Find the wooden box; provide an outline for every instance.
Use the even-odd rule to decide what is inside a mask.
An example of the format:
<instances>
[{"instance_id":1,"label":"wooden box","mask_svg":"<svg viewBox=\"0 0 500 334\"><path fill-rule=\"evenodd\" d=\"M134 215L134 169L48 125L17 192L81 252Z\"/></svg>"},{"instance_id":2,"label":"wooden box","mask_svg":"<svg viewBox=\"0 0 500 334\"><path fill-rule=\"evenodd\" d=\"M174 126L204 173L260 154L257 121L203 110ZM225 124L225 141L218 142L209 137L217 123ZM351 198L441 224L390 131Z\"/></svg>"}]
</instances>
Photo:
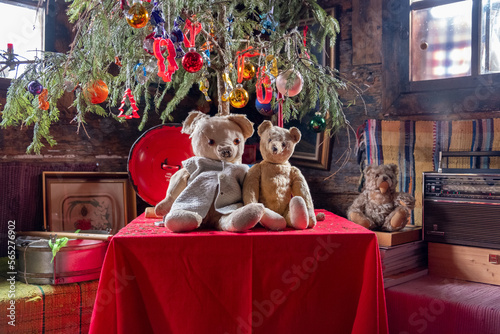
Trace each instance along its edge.
<instances>
[{"instance_id":1,"label":"wooden box","mask_svg":"<svg viewBox=\"0 0 500 334\"><path fill-rule=\"evenodd\" d=\"M428 242L428 262L429 274L455 279L454 278L476 282L500 285L500 250L436 243Z\"/></svg>"},{"instance_id":2,"label":"wooden box","mask_svg":"<svg viewBox=\"0 0 500 334\"><path fill-rule=\"evenodd\" d=\"M399 231L395 232L390 232L374 231L377 236L377 239L379 246L393 246L415 241L421 240L422 232L422 227L417 227L408 226L403 229Z\"/></svg>"}]
</instances>

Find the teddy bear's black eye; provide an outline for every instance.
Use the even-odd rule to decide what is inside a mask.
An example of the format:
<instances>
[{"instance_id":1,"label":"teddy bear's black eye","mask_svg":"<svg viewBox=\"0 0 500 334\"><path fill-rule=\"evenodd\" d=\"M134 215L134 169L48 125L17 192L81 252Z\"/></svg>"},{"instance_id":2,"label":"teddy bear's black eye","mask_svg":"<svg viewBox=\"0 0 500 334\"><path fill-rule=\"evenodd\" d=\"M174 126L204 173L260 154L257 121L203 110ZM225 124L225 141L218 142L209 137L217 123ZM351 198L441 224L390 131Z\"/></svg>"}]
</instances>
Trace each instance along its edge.
<instances>
[{"instance_id":1,"label":"teddy bear's black eye","mask_svg":"<svg viewBox=\"0 0 500 334\"><path fill-rule=\"evenodd\" d=\"M272 140L270 139L269 138L268 143L271 143Z\"/></svg>"},{"instance_id":2,"label":"teddy bear's black eye","mask_svg":"<svg viewBox=\"0 0 500 334\"><path fill-rule=\"evenodd\" d=\"M286 143L284 141L282 144L283 149L284 148L286 147Z\"/></svg>"},{"instance_id":3,"label":"teddy bear's black eye","mask_svg":"<svg viewBox=\"0 0 500 334\"><path fill-rule=\"evenodd\" d=\"M240 144L240 142L241 142L239 138L237 138L233 140L233 143L236 145Z\"/></svg>"},{"instance_id":4,"label":"teddy bear's black eye","mask_svg":"<svg viewBox=\"0 0 500 334\"><path fill-rule=\"evenodd\" d=\"M208 144L208 145L213 146L215 143L216 142L212 139L209 139Z\"/></svg>"}]
</instances>

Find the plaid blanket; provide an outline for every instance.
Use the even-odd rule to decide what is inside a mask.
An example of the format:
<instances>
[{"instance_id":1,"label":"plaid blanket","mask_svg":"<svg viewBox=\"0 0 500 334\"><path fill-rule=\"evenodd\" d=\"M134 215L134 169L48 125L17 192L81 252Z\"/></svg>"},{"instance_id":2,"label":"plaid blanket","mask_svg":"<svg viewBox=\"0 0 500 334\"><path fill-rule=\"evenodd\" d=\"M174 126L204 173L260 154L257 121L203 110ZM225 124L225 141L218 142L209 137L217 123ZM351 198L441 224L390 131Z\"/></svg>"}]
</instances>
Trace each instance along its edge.
<instances>
[{"instance_id":1,"label":"plaid blanket","mask_svg":"<svg viewBox=\"0 0 500 334\"><path fill-rule=\"evenodd\" d=\"M439 158L439 151L500 151L500 119L482 119L480 120L448 121L391 121L367 120L363 126L362 131L358 131L358 155L358 162L363 165L396 163L399 167L398 191L412 194L416 199L416 207L412 214L412 224L422 226L422 173L437 170ZM479 168L500 169L500 157L454 157L442 160L442 168ZM497 132L495 137L495 128Z\"/></svg>"},{"instance_id":2,"label":"plaid blanket","mask_svg":"<svg viewBox=\"0 0 500 334\"><path fill-rule=\"evenodd\" d=\"M98 285L98 280L59 285L33 285L15 281L15 287L11 288L8 274L7 257L0 258L0 308L2 312L2 321L0 321L0 333L46 333L63 334L88 333ZM8 324L12 319L7 316L11 313L8 309L11 305L11 300L15 300L15 327Z\"/></svg>"}]
</instances>

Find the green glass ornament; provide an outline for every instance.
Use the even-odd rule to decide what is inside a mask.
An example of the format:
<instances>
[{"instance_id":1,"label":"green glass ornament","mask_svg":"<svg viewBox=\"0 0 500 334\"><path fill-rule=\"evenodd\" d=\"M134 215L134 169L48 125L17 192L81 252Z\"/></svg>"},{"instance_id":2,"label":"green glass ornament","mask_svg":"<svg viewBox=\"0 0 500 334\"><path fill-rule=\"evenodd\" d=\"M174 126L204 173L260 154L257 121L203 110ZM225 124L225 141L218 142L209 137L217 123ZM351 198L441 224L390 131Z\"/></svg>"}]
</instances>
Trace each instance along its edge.
<instances>
[{"instance_id":1,"label":"green glass ornament","mask_svg":"<svg viewBox=\"0 0 500 334\"><path fill-rule=\"evenodd\" d=\"M313 116L311 120L309 121L308 126L309 130L310 130L316 133L320 133L324 131L326 127L326 121L324 117L320 114L315 114L317 115Z\"/></svg>"}]
</instances>

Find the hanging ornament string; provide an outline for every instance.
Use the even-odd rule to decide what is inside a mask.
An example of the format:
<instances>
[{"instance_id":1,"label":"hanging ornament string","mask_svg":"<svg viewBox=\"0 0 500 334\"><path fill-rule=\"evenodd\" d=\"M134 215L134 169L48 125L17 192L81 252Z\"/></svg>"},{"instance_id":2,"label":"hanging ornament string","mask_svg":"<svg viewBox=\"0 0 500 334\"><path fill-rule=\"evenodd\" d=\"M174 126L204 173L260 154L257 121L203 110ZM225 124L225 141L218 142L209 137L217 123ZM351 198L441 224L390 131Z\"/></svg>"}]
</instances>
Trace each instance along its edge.
<instances>
[{"instance_id":1,"label":"hanging ornament string","mask_svg":"<svg viewBox=\"0 0 500 334\"><path fill-rule=\"evenodd\" d=\"M162 78L166 82L170 82L172 78L172 74L179 68L175 60L176 52L175 47L173 43L170 39L159 38L155 38L153 46L154 54L157 59L158 71L158 76ZM166 68L165 64L165 59L163 56L161 49L162 46L167 48L167 60L168 64Z\"/></svg>"},{"instance_id":2,"label":"hanging ornament string","mask_svg":"<svg viewBox=\"0 0 500 334\"><path fill-rule=\"evenodd\" d=\"M304 28L303 35L303 43L305 51L305 54L308 59L310 59L310 56L307 51L306 42L306 37L308 29L308 28L307 24Z\"/></svg>"},{"instance_id":3,"label":"hanging ornament string","mask_svg":"<svg viewBox=\"0 0 500 334\"><path fill-rule=\"evenodd\" d=\"M140 118L139 114L136 112L140 109L136 106L136 102L134 97L130 88L127 88L123 96L120 107L119 108L120 112L118 116L116 117L124 117L125 119ZM124 114L124 111L125 103L128 96L130 103L131 108L132 106L132 115L128 115Z\"/></svg>"},{"instance_id":4,"label":"hanging ornament string","mask_svg":"<svg viewBox=\"0 0 500 334\"><path fill-rule=\"evenodd\" d=\"M186 19L186 22L184 28L184 46L187 48L193 48L195 47L195 43L196 35L200 33L201 29L201 24L198 22L192 23L190 19ZM189 38L188 36L189 33Z\"/></svg>"},{"instance_id":5,"label":"hanging ornament string","mask_svg":"<svg viewBox=\"0 0 500 334\"><path fill-rule=\"evenodd\" d=\"M238 74L237 82L241 84L244 78L243 77L244 72L245 58L259 56L260 54L261 53L255 51L253 52L250 51L254 48L251 46L246 49L241 51L236 52L237 58L237 76Z\"/></svg>"},{"instance_id":6,"label":"hanging ornament string","mask_svg":"<svg viewBox=\"0 0 500 334\"><path fill-rule=\"evenodd\" d=\"M284 128L283 127L283 96L279 91L278 94L278 115L277 126Z\"/></svg>"}]
</instances>

